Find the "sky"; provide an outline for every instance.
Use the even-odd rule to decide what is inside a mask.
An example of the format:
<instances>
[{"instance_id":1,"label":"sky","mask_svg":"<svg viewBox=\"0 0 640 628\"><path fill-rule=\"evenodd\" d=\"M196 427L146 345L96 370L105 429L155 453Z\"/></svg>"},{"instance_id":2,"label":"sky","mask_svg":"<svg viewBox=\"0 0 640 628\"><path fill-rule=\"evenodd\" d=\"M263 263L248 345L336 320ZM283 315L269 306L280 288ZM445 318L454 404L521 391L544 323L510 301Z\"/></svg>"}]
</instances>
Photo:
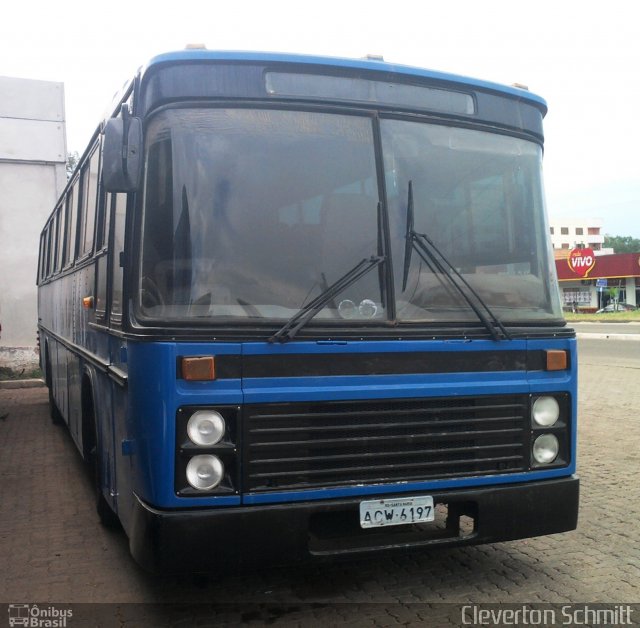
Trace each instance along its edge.
<instances>
[{"instance_id":1,"label":"sky","mask_svg":"<svg viewBox=\"0 0 640 628\"><path fill-rule=\"evenodd\" d=\"M605 3L591 0L540 0L531 3L518 0L396 0L389 2L350 0L311 2L284 0L195 0L110 3L70 0L63 3L26 0L4 4L0 29L0 75L64 82L68 151L82 153L116 91L150 58L162 52L182 49L188 43L204 43L209 49L274 51L356 58L381 53L386 61L464 75L505 84L524 84L547 101L544 170L548 211L551 219L601 218L604 233L640 238L640 42L636 4L629 0L609 0Z\"/></svg>"}]
</instances>

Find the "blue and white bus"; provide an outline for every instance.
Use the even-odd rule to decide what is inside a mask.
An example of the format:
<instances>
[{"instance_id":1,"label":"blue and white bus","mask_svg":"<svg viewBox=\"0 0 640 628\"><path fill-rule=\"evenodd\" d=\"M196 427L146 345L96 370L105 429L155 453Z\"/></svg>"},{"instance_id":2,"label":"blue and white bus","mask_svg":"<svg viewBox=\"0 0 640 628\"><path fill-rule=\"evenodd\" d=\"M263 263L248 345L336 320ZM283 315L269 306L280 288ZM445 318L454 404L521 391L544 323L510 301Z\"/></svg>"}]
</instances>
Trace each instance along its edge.
<instances>
[{"instance_id":1,"label":"blue and white bus","mask_svg":"<svg viewBox=\"0 0 640 628\"><path fill-rule=\"evenodd\" d=\"M94 472L98 510L103 523L121 522L136 561L153 571L207 571L219 564L356 556L398 550L509 540L573 530L577 521L579 485L576 470L576 340L563 319L545 212L541 170L545 100L522 89L369 59L356 60L192 49L158 56L136 74L96 132L42 232L38 276L41 355L54 421L63 421Z\"/></svg>"}]
</instances>

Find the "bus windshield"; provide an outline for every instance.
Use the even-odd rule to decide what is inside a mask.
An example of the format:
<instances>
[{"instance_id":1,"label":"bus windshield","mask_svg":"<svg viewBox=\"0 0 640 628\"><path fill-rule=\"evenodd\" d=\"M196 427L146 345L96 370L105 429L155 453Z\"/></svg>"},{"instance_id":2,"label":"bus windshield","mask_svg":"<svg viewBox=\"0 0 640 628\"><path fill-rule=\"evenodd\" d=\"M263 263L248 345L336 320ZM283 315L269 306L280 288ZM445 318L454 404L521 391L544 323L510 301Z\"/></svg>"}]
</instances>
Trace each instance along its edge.
<instances>
[{"instance_id":1,"label":"bus windshield","mask_svg":"<svg viewBox=\"0 0 640 628\"><path fill-rule=\"evenodd\" d=\"M138 307L142 316L153 320L288 320L361 261L385 254L393 262L396 318L404 322L475 321L474 311L438 271L413 254L403 282L409 181L413 183L414 232L427 234L489 306L506 322L541 321L561 318L560 305L549 262L540 177L541 149L532 142L487 132L402 120L380 120L385 185L380 184L376 168L374 120L368 116L249 108L177 108L156 113L147 130L146 174ZM315 320L353 322L386 320L384 271L367 273L333 298L314 316ZM382 251L379 189L386 190L390 251Z\"/></svg>"},{"instance_id":2,"label":"bus windshield","mask_svg":"<svg viewBox=\"0 0 640 628\"><path fill-rule=\"evenodd\" d=\"M541 180L541 148L532 142L488 132L407 121L385 120L381 123L389 213L391 223L398 320L465 320L474 316L468 304L430 260L407 254L407 234L408 204L413 203L413 233L426 235L433 243L438 254L444 256L501 320L517 322L562 318L555 269L551 266Z\"/></svg>"},{"instance_id":3,"label":"bus windshield","mask_svg":"<svg viewBox=\"0 0 640 628\"><path fill-rule=\"evenodd\" d=\"M358 263L379 253L378 195L371 119L364 117L288 111L237 109L181 109L160 113L149 126L142 254L141 307L143 314L155 318L228 317L288 319ZM334 318L340 313L359 318L358 308L347 308L343 301L374 303L365 311L366 318L384 318L379 274L372 271L319 312L317 318Z\"/></svg>"}]
</instances>

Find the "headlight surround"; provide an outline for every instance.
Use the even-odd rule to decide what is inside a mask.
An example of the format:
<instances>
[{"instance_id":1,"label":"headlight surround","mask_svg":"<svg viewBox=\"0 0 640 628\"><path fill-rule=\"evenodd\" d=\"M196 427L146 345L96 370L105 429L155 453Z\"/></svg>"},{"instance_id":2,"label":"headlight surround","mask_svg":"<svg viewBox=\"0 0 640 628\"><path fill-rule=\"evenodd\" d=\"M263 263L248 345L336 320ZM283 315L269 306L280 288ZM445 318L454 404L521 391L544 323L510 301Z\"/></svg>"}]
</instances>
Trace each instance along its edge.
<instances>
[{"instance_id":1,"label":"headlight surround","mask_svg":"<svg viewBox=\"0 0 640 628\"><path fill-rule=\"evenodd\" d=\"M189 461L186 468L186 475L188 483L196 490L204 491L208 491L212 490L218 486L224 477L224 465L217 456L205 454L192 457Z\"/></svg>"},{"instance_id":2,"label":"headlight surround","mask_svg":"<svg viewBox=\"0 0 640 628\"><path fill-rule=\"evenodd\" d=\"M560 407L558 402L554 397L548 396L543 396L535 399L532 409L532 419L535 424L542 427L550 427L556 424L560 415Z\"/></svg>"},{"instance_id":3,"label":"headlight surround","mask_svg":"<svg viewBox=\"0 0 640 628\"><path fill-rule=\"evenodd\" d=\"M221 414L213 410L201 410L194 413L189 419L187 426L187 433L189 438L194 444L202 446L211 446L220 442L224 436L225 432L225 422Z\"/></svg>"},{"instance_id":4,"label":"headlight surround","mask_svg":"<svg viewBox=\"0 0 640 628\"><path fill-rule=\"evenodd\" d=\"M222 496L239 495L240 473L238 438L238 425L241 407L239 405L228 405L205 406L186 405L178 408L176 412L174 486L176 496L182 498L217 498Z\"/></svg>"},{"instance_id":5,"label":"headlight surround","mask_svg":"<svg viewBox=\"0 0 640 628\"><path fill-rule=\"evenodd\" d=\"M555 461L558 455L560 447L558 439L554 434L542 434L535 439L532 449L532 454L535 461L539 464L549 464Z\"/></svg>"}]
</instances>

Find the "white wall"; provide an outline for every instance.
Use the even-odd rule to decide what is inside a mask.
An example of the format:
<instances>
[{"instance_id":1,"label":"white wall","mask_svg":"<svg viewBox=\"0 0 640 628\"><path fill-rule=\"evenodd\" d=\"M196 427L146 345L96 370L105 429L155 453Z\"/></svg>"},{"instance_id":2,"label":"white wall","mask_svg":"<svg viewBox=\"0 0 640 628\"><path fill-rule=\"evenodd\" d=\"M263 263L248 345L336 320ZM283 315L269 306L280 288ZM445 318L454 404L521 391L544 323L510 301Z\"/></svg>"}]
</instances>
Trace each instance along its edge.
<instances>
[{"instance_id":1,"label":"white wall","mask_svg":"<svg viewBox=\"0 0 640 628\"><path fill-rule=\"evenodd\" d=\"M59 83L0 77L0 321L2 328L0 343L0 366L11 366L13 351L7 351L6 347L32 347L36 345L37 315L35 282L40 232L66 182L66 147L63 85Z\"/></svg>"}]
</instances>

